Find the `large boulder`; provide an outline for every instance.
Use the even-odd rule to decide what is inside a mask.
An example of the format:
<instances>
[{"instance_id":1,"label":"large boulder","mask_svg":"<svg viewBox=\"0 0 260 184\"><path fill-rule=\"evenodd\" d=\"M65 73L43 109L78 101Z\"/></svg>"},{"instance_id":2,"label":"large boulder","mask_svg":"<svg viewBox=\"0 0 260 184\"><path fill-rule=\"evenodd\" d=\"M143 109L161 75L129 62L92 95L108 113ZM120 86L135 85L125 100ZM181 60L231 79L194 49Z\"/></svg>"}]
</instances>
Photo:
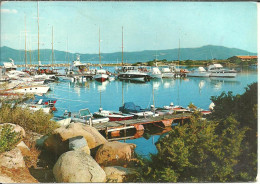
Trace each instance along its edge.
<instances>
[{"instance_id":1,"label":"large boulder","mask_svg":"<svg viewBox=\"0 0 260 184\"><path fill-rule=\"evenodd\" d=\"M69 150L75 150L80 149L84 151L88 154L90 155L90 150L86 141L84 137L82 136L78 136L76 137L70 138L69 141Z\"/></svg>"},{"instance_id":2,"label":"large boulder","mask_svg":"<svg viewBox=\"0 0 260 184\"><path fill-rule=\"evenodd\" d=\"M134 176L134 170L129 168L125 168L120 166L113 166L109 167L104 167L104 172L105 170L107 182L118 182L122 183L123 182L127 182L128 180L129 179Z\"/></svg>"},{"instance_id":3,"label":"large boulder","mask_svg":"<svg viewBox=\"0 0 260 184\"><path fill-rule=\"evenodd\" d=\"M79 149L75 151L69 151L61 155L56 163L53 168L53 173L55 178L57 182L105 182L106 180L106 175L104 171L96 162L92 157L85 152Z\"/></svg>"},{"instance_id":4,"label":"large boulder","mask_svg":"<svg viewBox=\"0 0 260 184\"><path fill-rule=\"evenodd\" d=\"M8 168L12 168L16 169L20 167L25 167L25 164L22 153L20 149L16 147L16 148L13 149L7 152L4 152L0 154L0 167L3 166Z\"/></svg>"},{"instance_id":5,"label":"large boulder","mask_svg":"<svg viewBox=\"0 0 260 184\"><path fill-rule=\"evenodd\" d=\"M69 150L69 139L75 137L79 136L83 136L85 139L89 148L91 149L103 144L107 142L107 140L93 127L79 123L73 123L66 127L61 127L55 130L53 134L48 137L44 142L44 147L48 150L60 155L61 154Z\"/></svg>"},{"instance_id":6,"label":"large boulder","mask_svg":"<svg viewBox=\"0 0 260 184\"><path fill-rule=\"evenodd\" d=\"M134 144L123 143L121 142L116 141L112 142L108 142L101 146L99 148L96 153L95 158L95 159L97 162L99 164L103 166L124 166L128 164L133 159L134 155L134 150L136 147L136 145Z\"/></svg>"}]
</instances>

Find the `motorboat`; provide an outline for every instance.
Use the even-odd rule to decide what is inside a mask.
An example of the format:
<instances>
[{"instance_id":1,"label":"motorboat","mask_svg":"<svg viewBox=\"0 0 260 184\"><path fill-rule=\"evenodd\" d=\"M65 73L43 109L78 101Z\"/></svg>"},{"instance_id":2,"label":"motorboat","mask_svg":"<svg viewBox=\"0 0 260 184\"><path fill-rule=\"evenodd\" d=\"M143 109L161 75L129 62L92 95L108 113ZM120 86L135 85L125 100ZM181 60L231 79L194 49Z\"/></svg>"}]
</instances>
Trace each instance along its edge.
<instances>
[{"instance_id":1,"label":"motorboat","mask_svg":"<svg viewBox=\"0 0 260 184\"><path fill-rule=\"evenodd\" d=\"M71 122L71 118L69 117L58 116L54 116L51 120L55 121L58 125L62 126L66 126L70 124Z\"/></svg>"},{"instance_id":2,"label":"motorboat","mask_svg":"<svg viewBox=\"0 0 260 184\"><path fill-rule=\"evenodd\" d=\"M138 68L139 67L133 66L123 66L121 70L120 70L118 75L118 79L123 80L127 80L140 82L144 82L149 81L149 77L150 78L148 74L144 72L139 71Z\"/></svg>"},{"instance_id":3,"label":"motorboat","mask_svg":"<svg viewBox=\"0 0 260 184\"><path fill-rule=\"evenodd\" d=\"M80 122L86 124L91 124L104 123L109 121L109 118L107 117L97 118L93 117L93 116L92 112L91 114L88 108L84 109L82 109L77 112L72 113L67 111L65 111L64 116L65 117L69 117L67 118L71 117L71 121L74 122Z\"/></svg>"},{"instance_id":4,"label":"motorboat","mask_svg":"<svg viewBox=\"0 0 260 184\"><path fill-rule=\"evenodd\" d=\"M26 103L21 104L17 105L22 108L28 108L30 110L35 112L36 111L42 110L43 112L48 114L49 113L51 112L51 108L49 106L38 104Z\"/></svg>"},{"instance_id":5,"label":"motorboat","mask_svg":"<svg viewBox=\"0 0 260 184\"><path fill-rule=\"evenodd\" d=\"M133 102L125 102L123 106L119 108L119 111L123 113L135 115L133 116L137 118L142 117L153 116L154 114L155 113L148 109L143 109L139 106L136 106Z\"/></svg>"},{"instance_id":6,"label":"motorboat","mask_svg":"<svg viewBox=\"0 0 260 184\"><path fill-rule=\"evenodd\" d=\"M236 77L237 73L237 71L233 69L232 70L228 69L224 69L222 65L220 64L211 64L213 65L209 65L208 68L208 72L210 73L210 77Z\"/></svg>"},{"instance_id":7,"label":"motorboat","mask_svg":"<svg viewBox=\"0 0 260 184\"><path fill-rule=\"evenodd\" d=\"M94 71L90 70L89 69L89 64L85 63L81 63L80 58L80 57L78 54L77 57L75 61L73 61L72 67L69 69L65 69L66 75L73 75L77 74L75 75L86 74L93 74L94 76Z\"/></svg>"},{"instance_id":8,"label":"motorboat","mask_svg":"<svg viewBox=\"0 0 260 184\"><path fill-rule=\"evenodd\" d=\"M16 68L18 67L14 64L14 60L10 58L9 57L9 62L3 62L3 67L7 73L8 72L14 70L18 69Z\"/></svg>"},{"instance_id":9,"label":"motorboat","mask_svg":"<svg viewBox=\"0 0 260 184\"><path fill-rule=\"evenodd\" d=\"M198 68L194 70L187 74L188 77L209 77L210 75L210 73L206 71L203 67L198 67Z\"/></svg>"},{"instance_id":10,"label":"motorboat","mask_svg":"<svg viewBox=\"0 0 260 184\"><path fill-rule=\"evenodd\" d=\"M40 95L45 94L49 91L50 87L45 85L37 85L21 83L17 85L13 86L11 86L15 84L10 83L12 84L10 84L5 88L7 89L4 89L0 90L1 93L15 93L32 94L36 94Z\"/></svg>"},{"instance_id":11,"label":"motorboat","mask_svg":"<svg viewBox=\"0 0 260 184\"><path fill-rule=\"evenodd\" d=\"M101 108L100 107L99 111L94 113L93 116L97 118L104 117L108 117L109 119L109 121L119 121L132 119L135 116L130 114L125 114L121 112L117 112L104 110Z\"/></svg>"},{"instance_id":12,"label":"motorboat","mask_svg":"<svg viewBox=\"0 0 260 184\"><path fill-rule=\"evenodd\" d=\"M32 99L27 100L27 103L37 104L41 105L45 105L51 108L52 111L55 111L56 110L55 105L57 101L57 99L55 98L46 97L45 95L41 96L35 95L36 96Z\"/></svg>"}]
</instances>

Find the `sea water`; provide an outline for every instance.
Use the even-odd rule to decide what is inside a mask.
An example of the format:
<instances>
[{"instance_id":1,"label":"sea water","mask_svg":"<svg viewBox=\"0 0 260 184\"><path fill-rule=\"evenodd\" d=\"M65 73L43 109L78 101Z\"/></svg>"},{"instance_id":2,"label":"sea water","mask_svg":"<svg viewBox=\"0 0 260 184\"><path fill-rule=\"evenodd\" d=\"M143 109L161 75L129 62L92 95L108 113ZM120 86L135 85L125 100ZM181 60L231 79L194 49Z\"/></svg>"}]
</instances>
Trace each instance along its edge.
<instances>
[{"instance_id":1,"label":"sea water","mask_svg":"<svg viewBox=\"0 0 260 184\"><path fill-rule=\"evenodd\" d=\"M81 109L88 108L92 113L97 112L100 107L106 110L118 111L120 106L125 102L133 102L143 108L148 108L154 103L156 107L161 107L168 105L172 102L176 105L180 105L186 107L191 103L200 108L207 110L211 102L211 96L219 96L223 91L225 92L232 91L234 95L245 93L245 87L250 84L257 81L257 70L244 69L234 78L196 78L192 77L172 79L158 79L143 83L136 83L118 80L108 81L102 83L92 80L73 82L68 82L50 83L51 90L46 96L57 98L56 108L59 110L53 114L58 115L62 115L65 110L73 112L77 112ZM155 144L162 135L151 135L151 136L125 140L125 142L137 144L136 152L141 155L145 156L149 156L150 153L155 153L157 152ZM113 67L108 67L107 69L113 72L115 68Z\"/></svg>"}]
</instances>

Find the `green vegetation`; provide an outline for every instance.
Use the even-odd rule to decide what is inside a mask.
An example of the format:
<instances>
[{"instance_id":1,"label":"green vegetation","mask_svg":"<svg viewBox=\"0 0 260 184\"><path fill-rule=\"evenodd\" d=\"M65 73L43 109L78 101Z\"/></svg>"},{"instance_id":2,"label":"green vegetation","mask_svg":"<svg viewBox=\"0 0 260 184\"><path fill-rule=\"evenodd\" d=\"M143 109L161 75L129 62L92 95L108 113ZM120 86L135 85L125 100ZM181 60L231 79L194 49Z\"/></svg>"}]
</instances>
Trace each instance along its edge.
<instances>
[{"instance_id":1,"label":"green vegetation","mask_svg":"<svg viewBox=\"0 0 260 184\"><path fill-rule=\"evenodd\" d=\"M0 126L0 153L7 151L9 151L14 148L16 144L20 141L21 137L21 135L13 130L14 129L12 125L8 124Z\"/></svg>"},{"instance_id":2,"label":"green vegetation","mask_svg":"<svg viewBox=\"0 0 260 184\"><path fill-rule=\"evenodd\" d=\"M212 97L212 100L216 105L212 114L208 120L202 118L199 112L194 113L189 123L174 128L168 135L161 139L157 144L158 153L151 155L151 159L140 159L139 166L140 169L136 175L136 182L227 182L250 181L255 181L257 172L257 82L247 87L246 92L242 95L233 96L231 92L227 93L223 93L218 97Z\"/></svg>"},{"instance_id":3,"label":"green vegetation","mask_svg":"<svg viewBox=\"0 0 260 184\"><path fill-rule=\"evenodd\" d=\"M10 104L4 103L3 103L0 109L0 124L7 123L11 123L19 125L25 129L31 131L42 134L48 134L58 127L58 126L55 122L50 120L53 116L51 114L47 114L45 113L41 110L34 112L33 112L27 108L22 108L16 105L15 104L12 108Z\"/></svg>"}]
</instances>

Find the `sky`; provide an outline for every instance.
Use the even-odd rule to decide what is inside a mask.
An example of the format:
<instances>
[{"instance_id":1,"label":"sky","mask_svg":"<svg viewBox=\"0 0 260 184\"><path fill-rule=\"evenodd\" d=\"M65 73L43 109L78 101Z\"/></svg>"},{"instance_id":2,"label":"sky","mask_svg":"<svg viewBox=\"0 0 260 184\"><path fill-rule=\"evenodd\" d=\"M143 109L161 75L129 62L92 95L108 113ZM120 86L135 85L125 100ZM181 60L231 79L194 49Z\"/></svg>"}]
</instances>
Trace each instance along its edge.
<instances>
[{"instance_id":1,"label":"sky","mask_svg":"<svg viewBox=\"0 0 260 184\"><path fill-rule=\"evenodd\" d=\"M52 26L54 31L54 49L76 53L99 53L99 28L100 30L100 41L101 53L121 52L122 48L122 26L124 37L124 52L151 50L157 50L179 48L179 40L181 48L194 48L209 45L215 45L241 49L253 52L257 52L257 4L254 2L81 2L76 2L63 1L59 2L39 2L40 49L48 48L52 49ZM26 45L27 49L36 50L38 45L37 4L36 0L35 2L1 2L1 46L7 46L16 49L25 49L25 32L26 34Z\"/></svg>"}]
</instances>

